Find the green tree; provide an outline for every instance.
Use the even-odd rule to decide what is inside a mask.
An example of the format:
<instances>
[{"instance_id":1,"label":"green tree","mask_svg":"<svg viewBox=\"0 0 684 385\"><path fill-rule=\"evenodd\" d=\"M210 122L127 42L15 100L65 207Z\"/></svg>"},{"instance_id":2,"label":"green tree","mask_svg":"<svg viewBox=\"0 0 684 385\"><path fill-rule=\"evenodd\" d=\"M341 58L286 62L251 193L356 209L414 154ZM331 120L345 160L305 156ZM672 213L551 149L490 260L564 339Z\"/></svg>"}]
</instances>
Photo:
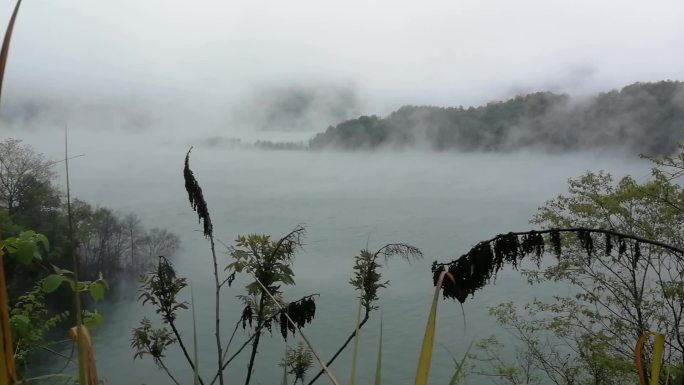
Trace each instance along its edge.
<instances>
[{"instance_id":1,"label":"green tree","mask_svg":"<svg viewBox=\"0 0 684 385\"><path fill-rule=\"evenodd\" d=\"M41 154L35 152L31 146L23 144L20 140L10 138L4 141L0 142L0 205L9 211L10 215L17 211L19 202L35 183L41 183L50 182L54 175L54 173L51 169L52 162L48 160Z\"/></svg>"},{"instance_id":2,"label":"green tree","mask_svg":"<svg viewBox=\"0 0 684 385\"><path fill-rule=\"evenodd\" d=\"M676 156L653 159L655 166L650 180L641 183L628 175L616 181L606 172L590 172L569 181L569 192L546 203L532 221L550 231L550 240L558 254L558 262L547 267L522 271L531 284L552 283L569 284L575 293L534 300L521 309L508 302L490 309L491 314L522 343L522 349L510 357L518 357L517 363L504 362L501 355L484 345L478 357L495 365L491 373L514 384L523 372L542 383L551 382L559 385L574 384L621 384L638 380L634 360L634 347L637 339L646 331L662 332L666 337L666 362L681 362L684 355L683 315L684 311L684 251L684 190L677 180L684 174L684 146ZM526 232L521 241L515 233L495 237L494 248L515 265L518 259L532 251L526 237L537 237L540 233ZM450 269L456 269L458 264L451 263Z\"/></svg>"}]
</instances>

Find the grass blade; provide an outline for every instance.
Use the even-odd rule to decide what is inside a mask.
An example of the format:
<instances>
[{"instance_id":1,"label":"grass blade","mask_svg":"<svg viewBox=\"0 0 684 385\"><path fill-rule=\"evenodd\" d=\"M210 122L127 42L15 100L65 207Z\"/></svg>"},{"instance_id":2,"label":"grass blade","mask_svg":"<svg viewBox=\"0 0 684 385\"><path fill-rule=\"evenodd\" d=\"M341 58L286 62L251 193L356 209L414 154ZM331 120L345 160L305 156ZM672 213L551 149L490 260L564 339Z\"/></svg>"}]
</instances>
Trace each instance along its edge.
<instances>
[{"instance_id":1,"label":"grass blade","mask_svg":"<svg viewBox=\"0 0 684 385\"><path fill-rule=\"evenodd\" d=\"M380 335L378 353L376 367L376 371L375 376L374 385L381 385L381 377L382 357L382 353L383 331L383 325L382 314L381 312L380 323Z\"/></svg>"},{"instance_id":2,"label":"grass blade","mask_svg":"<svg viewBox=\"0 0 684 385\"><path fill-rule=\"evenodd\" d=\"M651 374L650 385L658 385L659 383L660 372L662 364L663 353L664 347L664 335L660 333L654 333L654 340L652 356L651 370Z\"/></svg>"},{"instance_id":3,"label":"grass blade","mask_svg":"<svg viewBox=\"0 0 684 385\"><path fill-rule=\"evenodd\" d=\"M445 347L444 347L450 355L452 359L456 366L455 371L450 380L449 385L456 385L461 378L465 378L464 369L464 365L473 344L473 342L471 342L466 350L466 351L460 361L456 359L456 357Z\"/></svg>"},{"instance_id":4,"label":"grass blade","mask_svg":"<svg viewBox=\"0 0 684 385\"><path fill-rule=\"evenodd\" d=\"M73 340L83 344L84 355L85 359L84 361L79 360L79 365L84 367L86 378L85 384L90 385L99 385L93 349L91 336L87 328L82 325L78 325L71 328L69 332L70 336Z\"/></svg>"},{"instance_id":5,"label":"grass blade","mask_svg":"<svg viewBox=\"0 0 684 385\"><path fill-rule=\"evenodd\" d=\"M2 241L0 241L0 341L2 345L0 361L0 384L11 384L15 383L17 379L13 348L11 337L9 315L9 309L7 292L5 280Z\"/></svg>"},{"instance_id":6,"label":"grass blade","mask_svg":"<svg viewBox=\"0 0 684 385\"><path fill-rule=\"evenodd\" d=\"M444 277L447 276L453 281L454 280L450 273L446 271L443 271L438 278L429 315L419 358L415 381L415 385L427 385L427 382L429 375L435 332L437 307L439 295L441 290Z\"/></svg>"},{"instance_id":7,"label":"grass blade","mask_svg":"<svg viewBox=\"0 0 684 385\"><path fill-rule=\"evenodd\" d=\"M17 382L17 376L10 331L9 319L8 300L3 264L3 257L2 245L0 245L0 341L2 344L0 362L0 384L8 384ZM16 4L5 33L1 50L0 51L0 97L1 95L6 64L8 57L12 33L18 12L22 1L18 0Z\"/></svg>"},{"instance_id":8,"label":"grass blade","mask_svg":"<svg viewBox=\"0 0 684 385\"><path fill-rule=\"evenodd\" d=\"M18 0L15 7L4 36L2 47L0 51L0 95L1 95L5 69L6 67L6 63L8 58L10 43L15 22L21 2L21 0Z\"/></svg>"},{"instance_id":9,"label":"grass blade","mask_svg":"<svg viewBox=\"0 0 684 385\"><path fill-rule=\"evenodd\" d=\"M646 385L646 380L645 373L643 369L643 357L642 353L645 340L649 332L646 332L640 336L637 341L635 348L635 364L638 377L640 385Z\"/></svg>"}]
</instances>

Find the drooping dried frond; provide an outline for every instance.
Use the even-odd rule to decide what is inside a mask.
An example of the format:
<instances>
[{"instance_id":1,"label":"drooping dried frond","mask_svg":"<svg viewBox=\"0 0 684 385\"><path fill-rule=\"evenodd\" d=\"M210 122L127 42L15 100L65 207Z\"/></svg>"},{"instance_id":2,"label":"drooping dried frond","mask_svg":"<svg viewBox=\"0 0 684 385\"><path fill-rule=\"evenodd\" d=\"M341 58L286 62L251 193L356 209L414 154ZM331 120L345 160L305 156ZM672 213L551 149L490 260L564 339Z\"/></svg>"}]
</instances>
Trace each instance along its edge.
<instances>
[{"instance_id":1,"label":"drooping dried frond","mask_svg":"<svg viewBox=\"0 0 684 385\"><path fill-rule=\"evenodd\" d=\"M189 166L189 158L192 147L188 151L185 158L185 164L183 174L184 174L185 186L192 209L198 214L198 221L203 223L203 232L205 237L213 237L213 227L208 209L207 204L203 196L203 192L192 171Z\"/></svg>"},{"instance_id":2,"label":"drooping dried frond","mask_svg":"<svg viewBox=\"0 0 684 385\"><path fill-rule=\"evenodd\" d=\"M633 264L641 258L641 243L648 244L666 249L684 257L684 249L657 241L617 232L613 230L581 228L565 228L502 234L488 240L480 242L464 255L449 263L432 263L433 283L435 285L441 273L446 270L453 276L454 281L448 280L443 282L443 294L445 298L453 298L463 303L469 295L473 295L475 291L487 285L506 264L510 264L515 268L524 256L532 256L538 264L544 251L546 242L551 244L557 257L561 258L562 241L570 242L570 239L562 239L560 233L574 233L579 241L579 246L590 258L594 252L594 241L591 233L606 235L606 253L610 254L612 250L612 239L617 238L619 259L623 257L627 251L628 245L626 240L630 240L632 244Z\"/></svg>"},{"instance_id":3,"label":"drooping dried frond","mask_svg":"<svg viewBox=\"0 0 684 385\"><path fill-rule=\"evenodd\" d=\"M313 297L316 295L311 295L294 302L291 302L285 306L283 308L280 313L279 320L281 334L286 341L287 339L288 330L294 334L295 334L297 328L303 328L306 324L311 323L315 316L316 306ZM287 315L291 318L294 323L289 322Z\"/></svg>"},{"instance_id":4,"label":"drooping dried frond","mask_svg":"<svg viewBox=\"0 0 684 385\"><path fill-rule=\"evenodd\" d=\"M292 231L278 241L272 253L272 257L275 255L280 253L285 256L289 257L293 256L296 251L301 248L306 231L304 227L298 224Z\"/></svg>"},{"instance_id":5,"label":"drooping dried frond","mask_svg":"<svg viewBox=\"0 0 684 385\"><path fill-rule=\"evenodd\" d=\"M582 248L586 250L587 254L591 255L593 253L594 245L592 237L590 231L586 230L580 230L578 231L577 232L577 236L582 246Z\"/></svg>"},{"instance_id":6,"label":"drooping dried frond","mask_svg":"<svg viewBox=\"0 0 684 385\"><path fill-rule=\"evenodd\" d=\"M554 249L554 252L557 257L560 258L562 246L561 243L560 233L557 231L552 231L550 234L550 242Z\"/></svg>"},{"instance_id":7,"label":"drooping dried frond","mask_svg":"<svg viewBox=\"0 0 684 385\"><path fill-rule=\"evenodd\" d=\"M418 260L423 258L423 254L421 250L414 246L408 244L400 243L392 243L384 246L378 250L375 254L377 256L382 255L386 263L389 258L394 256L398 256L407 261L410 262L414 260Z\"/></svg>"}]
</instances>

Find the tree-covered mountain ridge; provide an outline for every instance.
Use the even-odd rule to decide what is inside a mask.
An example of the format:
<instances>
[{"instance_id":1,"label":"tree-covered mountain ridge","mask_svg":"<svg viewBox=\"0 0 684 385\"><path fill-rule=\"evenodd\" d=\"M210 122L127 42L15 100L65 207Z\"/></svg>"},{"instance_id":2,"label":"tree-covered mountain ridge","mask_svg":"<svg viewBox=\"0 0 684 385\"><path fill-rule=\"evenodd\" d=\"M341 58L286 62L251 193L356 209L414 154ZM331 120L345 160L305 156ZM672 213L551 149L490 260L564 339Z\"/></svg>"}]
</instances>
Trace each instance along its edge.
<instances>
[{"instance_id":1,"label":"tree-covered mountain ridge","mask_svg":"<svg viewBox=\"0 0 684 385\"><path fill-rule=\"evenodd\" d=\"M631 153L664 154L675 152L677 143L684 142L684 83L679 81L662 81L650 83L635 83L621 89L582 98L574 98L566 94L540 92L517 96L509 100L493 102L477 107L404 106L386 117L364 116L342 122L311 138L309 145L311 149L334 148L348 150L368 150L382 148L416 148L443 151L478 152L510 152L520 150L535 150L552 153L591 150L623 150Z\"/></svg>"}]
</instances>

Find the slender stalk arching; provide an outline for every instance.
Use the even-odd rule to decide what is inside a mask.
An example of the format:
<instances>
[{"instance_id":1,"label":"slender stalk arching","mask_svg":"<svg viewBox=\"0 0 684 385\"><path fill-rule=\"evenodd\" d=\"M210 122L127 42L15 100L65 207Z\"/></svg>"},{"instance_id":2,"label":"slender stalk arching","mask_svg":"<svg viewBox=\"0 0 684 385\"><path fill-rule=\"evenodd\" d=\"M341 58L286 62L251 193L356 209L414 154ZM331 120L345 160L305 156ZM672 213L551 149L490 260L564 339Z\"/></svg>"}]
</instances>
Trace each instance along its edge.
<instances>
[{"instance_id":1,"label":"slender stalk arching","mask_svg":"<svg viewBox=\"0 0 684 385\"><path fill-rule=\"evenodd\" d=\"M76 243L73 225L73 219L70 195L69 166L68 143L68 131L65 126L64 146L65 152L66 191L67 195L67 214L69 238L69 251L71 255L73 267L74 281L78 283L79 271L79 263L76 251ZM85 334L81 331L83 330L80 294L78 287L74 291L74 303L77 331L76 335L77 345L79 373L79 384L86 384L86 369L85 364L86 360L85 339Z\"/></svg>"}]
</instances>

